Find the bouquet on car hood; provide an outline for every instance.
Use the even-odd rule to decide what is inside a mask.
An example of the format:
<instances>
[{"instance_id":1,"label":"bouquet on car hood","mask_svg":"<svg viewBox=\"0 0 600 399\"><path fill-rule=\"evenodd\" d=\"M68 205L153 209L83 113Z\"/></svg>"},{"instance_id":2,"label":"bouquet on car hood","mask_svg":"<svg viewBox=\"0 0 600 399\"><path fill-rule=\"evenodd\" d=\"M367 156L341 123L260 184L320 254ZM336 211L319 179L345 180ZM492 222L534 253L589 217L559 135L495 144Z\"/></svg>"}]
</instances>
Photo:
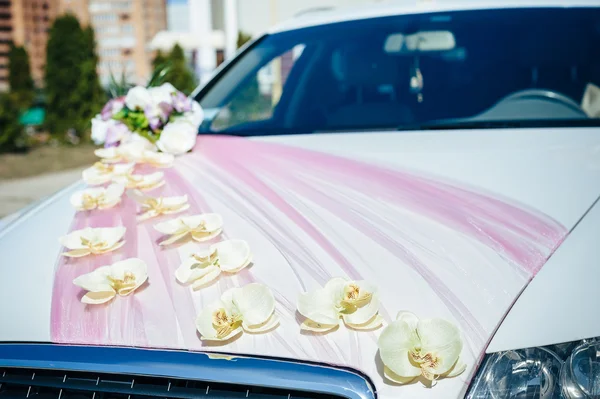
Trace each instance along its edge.
<instances>
[{"instance_id":1,"label":"bouquet on car hood","mask_svg":"<svg viewBox=\"0 0 600 399\"><path fill-rule=\"evenodd\" d=\"M142 86L137 86L130 89L125 96L112 99L104 107L101 112L92 119L92 139L97 144L103 144L107 147L117 146L133 141L146 141L149 147L154 147L163 152L177 155L185 153L191 150L195 143L198 129L203 119L203 110L199 104L178 90L169 83L165 83L160 86L147 88Z\"/></svg>"}]
</instances>

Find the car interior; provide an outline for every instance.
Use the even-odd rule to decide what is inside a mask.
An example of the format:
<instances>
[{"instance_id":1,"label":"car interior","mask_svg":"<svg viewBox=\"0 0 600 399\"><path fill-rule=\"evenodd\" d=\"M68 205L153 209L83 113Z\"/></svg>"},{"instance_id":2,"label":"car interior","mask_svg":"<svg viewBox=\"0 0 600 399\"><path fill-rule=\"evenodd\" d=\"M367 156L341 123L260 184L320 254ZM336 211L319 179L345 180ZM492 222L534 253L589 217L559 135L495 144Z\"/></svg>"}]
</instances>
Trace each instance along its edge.
<instances>
[{"instance_id":1,"label":"car interior","mask_svg":"<svg viewBox=\"0 0 600 399\"><path fill-rule=\"evenodd\" d=\"M204 108L226 108L246 86L256 83L256 72L278 57L282 59L296 46L303 45L301 53L286 58L289 62L277 64L285 78L280 96L274 101L272 96L266 103L269 112L247 112L233 123L225 124L221 131L237 134L262 130L266 133L297 130L305 132L368 129L390 129L412 124L449 120L471 121L585 119L589 117L581 107L584 92L589 85L600 86L600 13L596 10L575 9L561 10L551 9L484 10L410 16L399 16L352 22L352 29L346 29L348 22L304 29L267 36L255 43L247 52L259 51L260 55L251 57L252 66L239 68L247 73L234 84L228 83L229 92L216 95L210 91L219 91L218 84L199 98ZM236 64L220 80L231 80ZM416 42L428 44L422 49L407 39L417 37ZM267 90L257 91L257 97L271 95L266 84ZM231 108L224 115L231 116Z\"/></svg>"}]
</instances>

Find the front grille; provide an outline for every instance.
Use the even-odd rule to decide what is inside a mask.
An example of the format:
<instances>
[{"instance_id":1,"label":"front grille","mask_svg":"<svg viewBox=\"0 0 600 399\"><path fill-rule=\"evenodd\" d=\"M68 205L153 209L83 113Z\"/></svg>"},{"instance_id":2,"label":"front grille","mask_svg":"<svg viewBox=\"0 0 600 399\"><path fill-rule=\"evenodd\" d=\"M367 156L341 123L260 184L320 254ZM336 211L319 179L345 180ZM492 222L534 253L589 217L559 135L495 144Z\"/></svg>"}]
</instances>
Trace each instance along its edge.
<instances>
[{"instance_id":1,"label":"front grille","mask_svg":"<svg viewBox=\"0 0 600 399\"><path fill-rule=\"evenodd\" d=\"M281 398L294 399L310 399L343 398L340 396L295 390L218 383L196 380L117 374L104 374L84 372L23 368L5 368L0 370L0 398L61 399L130 399L153 398L223 398L277 399Z\"/></svg>"}]
</instances>

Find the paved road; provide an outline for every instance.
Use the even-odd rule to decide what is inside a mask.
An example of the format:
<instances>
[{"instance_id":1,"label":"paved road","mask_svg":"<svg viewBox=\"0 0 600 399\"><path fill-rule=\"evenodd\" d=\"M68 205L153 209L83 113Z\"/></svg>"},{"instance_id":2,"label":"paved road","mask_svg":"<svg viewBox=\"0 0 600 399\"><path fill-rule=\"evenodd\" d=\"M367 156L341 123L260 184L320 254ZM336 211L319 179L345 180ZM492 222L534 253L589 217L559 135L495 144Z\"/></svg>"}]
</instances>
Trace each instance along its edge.
<instances>
[{"instance_id":1,"label":"paved road","mask_svg":"<svg viewBox=\"0 0 600 399\"><path fill-rule=\"evenodd\" d=\"M44 198L56 192L66 186L80 179L83 168L80 168L71 170L32 177L20 179L0 181L0 218L5 217L34 202Z\"/></svg>"}]
</instances>

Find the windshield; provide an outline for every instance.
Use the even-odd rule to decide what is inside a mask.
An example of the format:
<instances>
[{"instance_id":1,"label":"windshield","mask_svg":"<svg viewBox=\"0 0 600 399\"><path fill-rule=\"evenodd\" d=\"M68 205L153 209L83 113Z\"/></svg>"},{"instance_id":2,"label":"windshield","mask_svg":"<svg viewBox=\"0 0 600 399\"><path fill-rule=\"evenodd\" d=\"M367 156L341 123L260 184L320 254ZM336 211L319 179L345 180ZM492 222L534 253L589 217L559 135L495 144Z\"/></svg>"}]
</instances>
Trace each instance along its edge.
<instances>
[{"instance_id":1,"label":"windshield","mask_svg":"<svg viewBox=\"0 0 600 399\"><path fill-rule=\"evenodd\" d=\"M578 126L584 123L597 123L600 114L600 8L535 8L467 11L395 16L323 25L268 35L258 41L239 57L197 96L207 115L202 131L244 135L253 135L377 129L398 129L432 125L444 121L443 126L479 124L484 127L493 127L494 123L523 122L523 126Z\"/></svg>"}]
</instances>

